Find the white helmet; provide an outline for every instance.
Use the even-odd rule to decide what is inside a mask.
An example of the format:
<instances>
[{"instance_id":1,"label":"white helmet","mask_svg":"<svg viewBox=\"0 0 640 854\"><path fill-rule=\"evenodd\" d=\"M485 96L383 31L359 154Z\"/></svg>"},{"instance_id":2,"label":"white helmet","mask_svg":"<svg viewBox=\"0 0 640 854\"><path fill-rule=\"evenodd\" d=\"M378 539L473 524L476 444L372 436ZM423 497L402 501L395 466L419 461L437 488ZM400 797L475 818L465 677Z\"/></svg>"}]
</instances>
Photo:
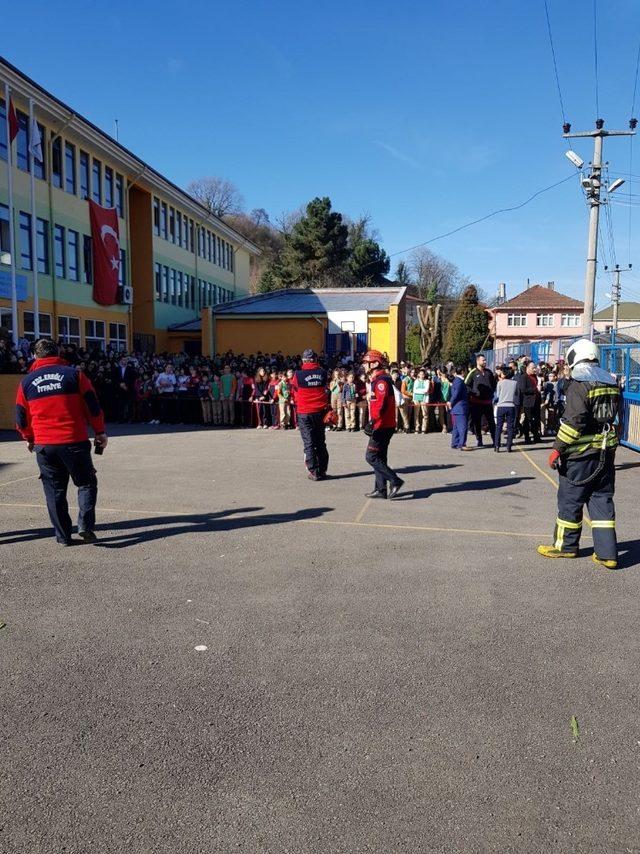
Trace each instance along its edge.
<instances>
[{"instance_id":1,"label":"white helmet","mask_svg":"<svg viewBox=\"0 0 640 854\"><path fill-rule=\"evenodd\" d=\"M580 362L587 361L595 361L599 363L600 355L598 346L592 341L588 339L580 339L571 345L567 351L565 359L568 366L572 368Z\"/></svg>"}]
</instances>

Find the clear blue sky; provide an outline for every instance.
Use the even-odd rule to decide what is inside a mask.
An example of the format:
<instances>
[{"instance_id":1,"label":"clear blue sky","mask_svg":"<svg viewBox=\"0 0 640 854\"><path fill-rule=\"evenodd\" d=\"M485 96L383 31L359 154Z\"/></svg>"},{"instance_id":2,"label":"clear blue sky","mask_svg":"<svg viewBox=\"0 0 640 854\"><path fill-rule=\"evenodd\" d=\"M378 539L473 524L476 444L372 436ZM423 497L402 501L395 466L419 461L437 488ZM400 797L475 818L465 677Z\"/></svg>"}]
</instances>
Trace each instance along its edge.
<instances>
[{"instance_id":1,"label":"clear blue sky","mask_svg":"<svg viewBox=\"0 0 640 854\"><path fill-rule=\"evenodd\" d=\"M117 116L123 143L179 184L212 173L232 179L244 195L248 208L265 207L273 217L318 195L329 195L337 209L352 215L369 212L389 254L397 252L497 208L519 203L537 190L570 174L548 41L543 0L393 0L234 2L114 2L98 4L65 0L63 6L37 0L26 7L9 3L3 13L3 51L9 60L109 133ZM527 282L554 279L559 290L582 296L586 242L586 209L576 182L570 182L536 199L523 210L501 216L431 245L491 294L503 280L512 296ZM609 128L625 128L630 115L640 24L638 0L598 0L599 109ZM566 112L575 130L593 127L595 115L592 2L548 0ZM628 208L611 208L619 263L628 262ZM612 174L629 171L629 141L614 140L604 143ZM640 295L640 211L635 210L631 254L638 273L624 281ZM599 274L597 302L604 305L608 278ZM592 146L585 142L574 146L587 161ZM635 144L635 170L640 176L640 141Z\"/></svg>"}]
</instances>

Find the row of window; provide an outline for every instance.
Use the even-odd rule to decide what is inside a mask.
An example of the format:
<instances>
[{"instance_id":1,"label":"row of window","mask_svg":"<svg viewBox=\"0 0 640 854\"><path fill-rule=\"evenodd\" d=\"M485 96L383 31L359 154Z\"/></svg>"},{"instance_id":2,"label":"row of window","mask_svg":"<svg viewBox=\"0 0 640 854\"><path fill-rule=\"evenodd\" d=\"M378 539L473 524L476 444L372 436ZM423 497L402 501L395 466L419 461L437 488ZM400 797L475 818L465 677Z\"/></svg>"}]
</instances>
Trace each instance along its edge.
<instances>
[{"instance_id":1,"label":"row of window","mask_svg":"<svg viewBox=\"0 0 640 854\"><path fill-rule=\"evenodd\" d=\"M525 313L509 313L507 316L507 325L511 327L523 327L528 325L528 315ZM581 315L578 313L565 313L561 315L561 327L571 327L575 328L581 326ZM553 327L555 323L555 314L536 313L536 326L541 327Z\"/></svg>"},{"instance_id":2,"label":"row of window","mask_svg":"<svg viewBox=\"0 0 640 854\"><path fill-rule=\"evenodd\" d=\"M227 270L233 272L234 268L234 251L232 245L209 230L196 224L194 220L154 196L153 201L153 224L154 234L191 252L195 251L197 238L197 248L198 256Z\"/></svg>"},{"instance_id":3,"label":"row of window","mask_svg":"<svg viewBox=\"0 0 640 854\"><path fill-rule=\"evenodd\" d=\"M53 250L55 277L77 282L81 280L89 284L93 282L92 267L92 237L54 223L53 230ZM33 259L31 235L31 215L20 210L19 215L18 243L20 252L20 265L23 270L33 270ZM48 275L50 271L49 242L49 221L36 217L36 252L37 272ZM0 204L0 253L10 253L9 226L9 208ZM126 267L126 250L120 249L119 281L121 285L127 284Z\"/></svg>"},{"instance_id":4,"label":"row of window","mask_svg":"<svg viewBox=\"0 0 640 854\"><path fill-rule=\"evenodd\" d=\"M198 278L196 288L196 277L155 262L154 268L155 278L155 295L156 301L194 310L231 301L233 297L233 292L203 279Z\"/></svg>"},{"instance_id":5,"label":"row of window","mask_svg":"<svg viewBox=\"0 0 640 854\"><path fill-rule=\"evenodd\" d=\"M52 142L50 172L53 186L84 199L90 199L106 207L115 207L120 217L124 217L124 177L109 166L82 150L77 150L75 145L50 132ZM31 132L28 115L16 109L18 124L18 133L16 139L16 158L15 165L22 171L29 172L29 149ZM38 122L42 143L42 161L33 160L34 177L46 181L47 175L46 161L47 157L46 129ZM0 100L0 158L7 160L6 108L4 100Z\"/></svg>"},{"instance_id":6,"label":"row of window","mask_svg":"<svg viewBox=\"0 0 640 854\"><path fill-rule=\"evenodd\" d=\"M127 337L127 326L123 323L94 320L85 320L84 324L85 334L85 347L106 349L107 342L112 349L121 350L126 350L128 346ZM57 336L60 341L81 346L81 322L79 318L67 316L58 316L58 332ZM23 311L23 337L30 341L35 339L34 313L30 311ZM45 313L39 313L39 328L41 337L53 337L51 314ZM3 308L0 312L0 325L12 333L12 315L10 310Z\"/></svg>"}]
</instances>

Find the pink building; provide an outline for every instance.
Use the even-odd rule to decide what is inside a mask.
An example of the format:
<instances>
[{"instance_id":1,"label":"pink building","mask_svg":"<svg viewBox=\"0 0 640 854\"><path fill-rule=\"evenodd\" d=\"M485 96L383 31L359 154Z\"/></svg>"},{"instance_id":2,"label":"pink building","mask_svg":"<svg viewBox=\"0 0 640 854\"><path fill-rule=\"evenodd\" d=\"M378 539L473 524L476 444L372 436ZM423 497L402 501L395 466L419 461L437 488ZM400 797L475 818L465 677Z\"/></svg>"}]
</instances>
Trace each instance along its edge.
<instances>
[{"instance_id":1,"label":"pink building","mask_svg":"<svg viewBox=\"0 0 640 854\"><path fill-rule=\"evenodd\" d=\"M518 351L516 344L524 342L551 341L580 337L583 332L583 302L557 292L552 281L545 285L533 285L510 300L490 309L493 316L494 346L495 350L507 348L512 352Z\"/></svg>"}]
</instances>

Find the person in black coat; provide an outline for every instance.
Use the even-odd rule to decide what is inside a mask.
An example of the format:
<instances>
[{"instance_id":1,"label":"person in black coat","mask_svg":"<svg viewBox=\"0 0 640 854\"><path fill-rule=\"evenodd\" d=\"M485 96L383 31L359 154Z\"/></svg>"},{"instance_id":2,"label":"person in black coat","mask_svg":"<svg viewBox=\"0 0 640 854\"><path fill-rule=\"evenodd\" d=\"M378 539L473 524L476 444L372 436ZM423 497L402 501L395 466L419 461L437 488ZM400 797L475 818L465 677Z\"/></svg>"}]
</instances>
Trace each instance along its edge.
<instances>
[{"instance_id":1,"label":"person in black coat","mask_svg":"<svg viewBox=\"0 0 640 854\"><path fill-rule=\"evenodd\" d=\"M522 427L526 444L531 444L531 434L533 434L533 442L540 442L541 420L541 395L538 385L537 368L533 362L529 362L526 367L525 372L518 377L518 391L524 414L524 418Z\"/></svg>"},{"instance_id":2,"label":"person in black coat","mask_svg":"<svg viewBox=\"0 0 640 854\"><path fill-rule=\"evenodd\" d=\"M116 416L120 422L128 422L132 421L134 415L136 394L135 385L137 377L137 371L126 356L122 356L119 360L118 365L113 368L113 385L115 392Z\"/></svg>"}]
</instances>

